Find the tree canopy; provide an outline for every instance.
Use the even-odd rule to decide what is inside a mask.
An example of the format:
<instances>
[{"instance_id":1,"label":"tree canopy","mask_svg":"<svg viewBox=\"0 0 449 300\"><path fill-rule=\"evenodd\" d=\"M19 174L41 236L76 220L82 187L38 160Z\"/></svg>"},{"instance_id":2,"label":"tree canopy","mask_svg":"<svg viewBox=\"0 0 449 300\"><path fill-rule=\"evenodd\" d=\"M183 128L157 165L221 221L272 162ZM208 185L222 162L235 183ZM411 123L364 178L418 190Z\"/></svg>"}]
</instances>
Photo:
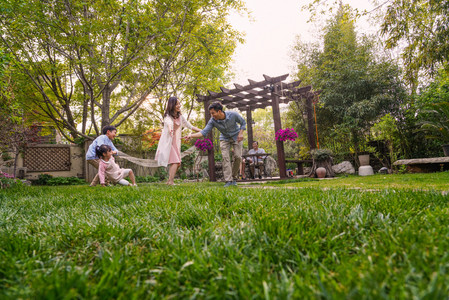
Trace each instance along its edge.
<instances>
[{"instance_id":1,"label":"tree canopy","mask_svg":"<svg viewBox=\"0 0 449 300\"><path fill-rule=\"evenodd\" d=\"M369 134L369 129L378 118L398 107L403 91L399 78L399 68L385 58L376 57L372 40L366 37L358 38L354 26L354 16L349 6L340 6L340 8L324 27L323 42L322 49L316 46L306 46L300 42L295 51L301 52L296 55L298 68L297 79L304 79L303 84L310 84L317 90L321 90L317 111L318 124L321 138L333 143L340 140L346 151L359 151L363 148L365 135ZM299 116L304 114L300 111Z\"/></svg>"},{"instance_id":2,"label":"tree canopy","mask_svg":"<svg viewBox=\"0 0 449 300\"><path fill-rule=\"evenodd\" d=\"M419 71L422 71L433 74L444 64L448 63L449 55L449 1L443 0L395 0L390 2L389 0L381 27L381 32L386 38L386 44L387 48L392 48L404 43L404 48L402 54L406 77L409 82L416 84L418 79Z\"/></svg>"},{"instance_id":3,"label":"tree canopy","mask_svg":"<svg viewBox=\"0 0 449 300\"><path fill-rule=\"evenodd\" d=\"M70 141L80 136L87 137L92 131L98 134L103 126L109 124L120 126L142 106L155 92L157 87L172 82L187 82L175 78L184 73L191 88L199 80L200 74L209 75L215 80L221 79L228 65L235 46L241 37L226 21L227 14L233 9L242 10L242 4L237 0L127 1L77 1L55 0L48 1L30 0L7 0L0 3L0 27L2 44L16 59L23 73L27 75L36 92L30 98ZM180 92L190 92L185 87ZM179 87L174 85L170 92Z\"/></svg>"}]
</instances>

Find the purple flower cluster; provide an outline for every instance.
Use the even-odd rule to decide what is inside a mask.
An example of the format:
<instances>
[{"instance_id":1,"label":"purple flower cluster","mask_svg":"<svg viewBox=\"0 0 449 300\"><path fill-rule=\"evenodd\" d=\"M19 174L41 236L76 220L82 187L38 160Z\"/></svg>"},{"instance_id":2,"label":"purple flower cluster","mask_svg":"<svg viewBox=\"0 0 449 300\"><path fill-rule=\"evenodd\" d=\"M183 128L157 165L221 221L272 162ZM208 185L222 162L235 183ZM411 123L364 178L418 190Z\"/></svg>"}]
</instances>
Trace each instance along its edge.
<instances>
[{"instance_id":1,"label":"purple flower cluster","mask_svg":"<svg viewBox=\"0 0 449 300\"><path fill-rule=\"evenodd\" d=\"M298 134L295 132L293 128L288 128L284 129L281 129L277 131L275 135L275 139L278 141L284 141L288 140L295 141L297 137L298 139Z\"/></svg>"},{"instance_id":2,"label":"purple flower cluster","mask_svg":"<svg viewBox=\"0 0 449 300\"><path fill-rule=\"evenodd\" d=\"M197 149L202 151L204 152L213 148L213 144L211 140L209 139L198 139L195 143L194 145Z\"/></svg>"},{"instance_id":3,"label":"purple flower cluster","mask_svg":"<svg viewBox=\"0 0 449 300\"><path fill-rule=\"evenodd\" d=\"M14 177L13 175L0 171L0 177L13 179Z\"/></svg>"}]
</instances>

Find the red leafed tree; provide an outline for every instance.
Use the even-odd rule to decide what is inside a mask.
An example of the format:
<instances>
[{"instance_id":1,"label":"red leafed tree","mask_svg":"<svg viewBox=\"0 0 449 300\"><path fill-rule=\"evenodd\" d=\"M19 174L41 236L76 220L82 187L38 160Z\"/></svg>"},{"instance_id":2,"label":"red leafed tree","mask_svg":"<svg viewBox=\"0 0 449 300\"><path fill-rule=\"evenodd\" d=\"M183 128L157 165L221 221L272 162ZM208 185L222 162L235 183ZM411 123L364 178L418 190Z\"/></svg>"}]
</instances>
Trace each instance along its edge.
<instances>
[{"instance_id":1,"label":"red leafed tree","mask_svg":"<svg viewBox=\"0 0 449 300\"><path fill-rule=\"evenodd\" d=\"M156 149L161 136L161 129L159 128L154 128L148 130L143 133L142 138L143 145L146 149L147 148L155 150Z\"/></svg>"}]
</instances>

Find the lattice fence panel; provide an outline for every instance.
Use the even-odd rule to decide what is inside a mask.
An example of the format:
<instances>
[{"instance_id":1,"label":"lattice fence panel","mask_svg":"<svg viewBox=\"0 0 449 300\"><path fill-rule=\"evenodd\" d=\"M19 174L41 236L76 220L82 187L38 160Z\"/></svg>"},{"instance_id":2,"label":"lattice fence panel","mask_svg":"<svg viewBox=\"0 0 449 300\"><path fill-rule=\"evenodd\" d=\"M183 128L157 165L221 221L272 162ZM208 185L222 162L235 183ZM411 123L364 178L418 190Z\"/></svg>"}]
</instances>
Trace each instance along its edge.
<instances>
[{"instance_id":1,"label":"lattice fence panel","mask_svg":"<svg viewBox=\"0 0 449 300\"><path fill-rule=\"evenodd\" d=\"M26 149L24 157L24 166L26 167L28 172L39 171L49 172L50 171L70 171L71 167L70 156L70 147L31 147Z\"/></svg>"}]
</instances>

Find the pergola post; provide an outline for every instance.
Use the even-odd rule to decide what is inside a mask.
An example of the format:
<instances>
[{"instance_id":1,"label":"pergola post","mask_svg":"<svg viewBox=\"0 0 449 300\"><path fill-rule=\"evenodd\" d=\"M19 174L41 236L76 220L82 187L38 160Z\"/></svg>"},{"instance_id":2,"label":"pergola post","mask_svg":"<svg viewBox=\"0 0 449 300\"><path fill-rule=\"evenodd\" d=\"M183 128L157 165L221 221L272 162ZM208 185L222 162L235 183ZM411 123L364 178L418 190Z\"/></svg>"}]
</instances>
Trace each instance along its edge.
<instances>
[{"instance_id":1,"label":"pergola post","mask_svg":"<svg viewBox=\"0 0 449 300\"><path fill-rule=\"evenodd\" d=\"M253 141L254 141L253 137L252 118L252 113L251 108L249 108L246 110L247 116L247 130L248 144L248 148L251 149L252 147Z\"/></svg>"},{"instance_id":2,"label":"pergola post","mask_svg":"<svg viewBox=\"0 0 449 300\"><path fill-rule=\"evenodd\" d=\"M215 162L214 155L215 149L213 148L210 150L208 150L208 163L209 175L210 181L214 182L216 181L215 170ZM209 101L204 101L205 116L206 124L207 124L211 117L209 110ZM213 144L214 139L213 136L213 130L208 134L207 138L209 138Z\"/></svg>"},{"instance_id":3,"label":"pergola post","mask_svg":"<svg viewBox=\"0 0 449 300\"><path fill-rule=\"evenodd\" d=\"M249 84L244 86L234 83L235 88L231 89L220 87L221 92L208 91L209 95L197 95L197 101L204 103L206 123L211 118L208 108L209 102L218 100L229 109L235 108L247 112L248 133L247 134L250 149L253 142L252 111L259 108L263 109L271 105L273 109L273 116L275 131L282 129L279 103L286 103L305 96L312 90L312 86L306 86L298 88L301 82L300 80L288 83L282 83L290 74L285 74L275 77L271 77L263 74L264 80L260 81L255 81L248 78ZM286 171L284 147L283 142L276 141L278 164L281 178L286 178ZM215 167L214 152L209 150L209 172L211 181L216 181L215 172ZM212 133L208 138L213 139ZM313 129L313 120L312 125L308 127Z\"/></svg>"},{"instance_id":4,"label":"pergola post","mask_svg":"<svg viewBox=\"0 0 449 300\"><path fill-rule=\"evenodd\" d=\"M281 122L281 118L279 106L279 99L278 92L279 90L278 85L274 84L272 88L274 89L271 94L272 100L273 117L274 123L275 133L282 128ZM284 145L282 141L276 141L277 155L278 159L278 163L280 178L283 179L287 178L286 173L286 167L285 158Z\"/></svg>"}]
</instances>

